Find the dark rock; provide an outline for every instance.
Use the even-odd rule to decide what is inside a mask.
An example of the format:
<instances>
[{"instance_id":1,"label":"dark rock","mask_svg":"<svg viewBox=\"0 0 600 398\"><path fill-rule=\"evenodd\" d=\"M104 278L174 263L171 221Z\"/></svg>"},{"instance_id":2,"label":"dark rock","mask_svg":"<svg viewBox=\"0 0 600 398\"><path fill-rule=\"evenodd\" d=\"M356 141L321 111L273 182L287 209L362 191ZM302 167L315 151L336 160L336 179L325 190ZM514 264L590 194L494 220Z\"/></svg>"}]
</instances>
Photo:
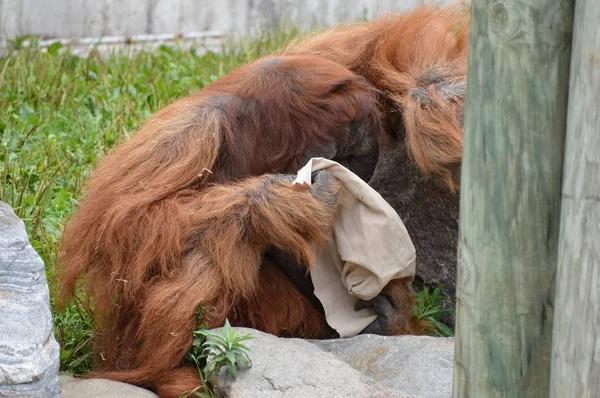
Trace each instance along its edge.
<instances>
[{"instance_id":1,"label":"dark rock","mask_svg":"<svg viewBox=\"0 0 600 398\"><path fill-rule=\"evenodd\" d=\"M400 142L390 151L380 153L376 169L369 183L397 211L408 231L416 250L416 271L415 286L418 290L424 285L433 287L444 284L443 293L451 299L446 308L455 310L456 297L457 247L458 239L459 195L451 193L448 188L422 176L409 156L404 143ZM454 327L454 314L449 314L444 320L449 326Z\"/></svg>"}]
</instances>

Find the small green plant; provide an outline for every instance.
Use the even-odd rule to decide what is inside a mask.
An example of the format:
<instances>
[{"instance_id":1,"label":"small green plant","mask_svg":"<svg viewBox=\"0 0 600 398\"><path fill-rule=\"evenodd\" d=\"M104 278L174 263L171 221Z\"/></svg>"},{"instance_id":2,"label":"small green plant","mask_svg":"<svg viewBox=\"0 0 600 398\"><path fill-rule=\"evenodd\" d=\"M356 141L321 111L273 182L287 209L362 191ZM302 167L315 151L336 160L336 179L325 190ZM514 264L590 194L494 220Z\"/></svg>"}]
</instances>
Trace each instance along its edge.
<instances>
[{"instance_id":1,"label":"small green plant","mask_svg":"<svg viewBox=\"0 0 600 398\"><path fill-rule=\"evenodd\" d=\"M192 396L203 398L213 398L215 395L208 381L213 374L218 374L221 369L226 365L233 380L236 380L238 367L241 365L249 369L252 365L248 353L252 350L241 342L255 338L249 334L239 335L237 331L232 328L227 318L224 327L218 332L211 331L206 329L205 324L201 324L200 329L194 332L194 339L192 348L187 359L197 367L202 384L181 398ZM202 307L197 310L198 318L206 310Z\"/></svg>"},{"instance_id":2,"label":"small green plant","mask_svg":"<svg viewBox=\"0 0 600 398\"><path fill-rule=\"evenodd\" d=\"M231 328L229 321L226 319L225 326L218 332L203 330L196 331L195 334L205 337L203 344L204 351L207 355L207 363L204 369L205 376L210 377L213 373L218 374L220 370L223 366L227 366L231 377L235 380L237 376L237 369L240 364L248 368L252 366L248 353L252 350L241 342L255 338L249 334L243 335L239 335L237 331Z\"/></svg>"},{"instance_id":3,"label":"small green plant","mask_svg":"<svg viewBox=\"0 0 600 398\"><path fill-rule=\"evenodd\" d=\"M93 368L93 354L91 342L93 338L92 326L93 322L93 318L91 314L85 310L84 306L78 300L61 312L57 311L54 312L55 322L55 333L57 340L61 342L60 360L63 365L62 371L65 371L77 376L85 375L85 370Z\"/></svg>"},{"instance_id":4,"label":"small green plant","mask_svg":"<svg viewBox=\"0 0 600 398\"><path fill-rule=\"evenodd\" d=\"M181 396L180 398L196 397L203 398L215 398L216 396L211 388L208 383L201 367L200 362L197 357L192 357L197 367L199 376L201 380L201 384L186 394Z\"/></svg>"},{"instance_id":5,"label":"small green plant","mask_svg":"<svg viewBox=\"0 0 600 398\"><path fill-rule=\"evenodd\" d=\"M443 285L437 287L431 292L427 286L424 286L423 290L417 293L417 305L414 312L416 318L420 320L424 320L430 323L435 328L433 332L435 336L444 337L449 337L454 336L454 331L440 320L446 314L451 313L454 311L444 308L444 302L449 301L448 297L442 294Z\"/></svg>"}]
</instances>

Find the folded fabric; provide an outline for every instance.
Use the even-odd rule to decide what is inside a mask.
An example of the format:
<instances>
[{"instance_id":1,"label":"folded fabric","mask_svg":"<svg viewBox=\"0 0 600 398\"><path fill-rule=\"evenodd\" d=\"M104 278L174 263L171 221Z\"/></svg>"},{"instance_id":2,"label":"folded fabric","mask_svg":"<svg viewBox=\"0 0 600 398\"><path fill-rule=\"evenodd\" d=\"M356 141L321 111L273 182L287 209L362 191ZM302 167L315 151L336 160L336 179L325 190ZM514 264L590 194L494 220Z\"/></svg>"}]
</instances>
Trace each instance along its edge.
<instances>
[{"instance_id":1,"label":"folded fabric","mask_svg":"<svg viewBox=\"0 0 600 398\"><path fill-rule=\"evenodd\" d=\"M373 189L359 177L338 163L324 158L312 158L299 172L294 183L311 185L311 174L316 171L326 169L343 184L342 195L328 243L324 250L317 251L315 247L316 263L310 273L314 288L314 293L323 305L327 322L333 328L343 337L355 336L378 317L372 309L354 310L355 303L360 299L368 300L376 297L391 280L406 277L414 278L416 253L414 246L402 221L394 209Z\"/></svg>"}]
</instances>

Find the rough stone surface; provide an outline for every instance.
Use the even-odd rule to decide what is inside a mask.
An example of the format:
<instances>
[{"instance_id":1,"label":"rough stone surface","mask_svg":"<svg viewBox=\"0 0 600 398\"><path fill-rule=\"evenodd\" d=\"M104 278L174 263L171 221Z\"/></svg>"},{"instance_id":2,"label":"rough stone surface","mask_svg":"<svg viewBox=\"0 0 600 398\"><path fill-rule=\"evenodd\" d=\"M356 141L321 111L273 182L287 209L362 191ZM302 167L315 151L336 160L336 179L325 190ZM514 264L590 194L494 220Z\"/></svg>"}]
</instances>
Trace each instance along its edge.
<instances>
[{"instance_id":1,"label":"rough stone surface","mask_svg":"<svg viewBox=\"0 0 600 398\"><path fill-rule=\"evenodd\" d=\"M253 365L251 369L239 369L236 381L232 380L227 369L223 368L216 379L216 388L218 396L239 398L243 397L286 398L391 398L396 397L409 398L403 395L394 395L380 390L370 385L370 379L339 359L306 340L280 338L251 329L235 328L241 333L252 333L256 338L245 343L254 351L250 355Z\"/></svg>"},{"instance_id":2,"label":"rough stone surface","mask_svg":"<svg viewBox=\"0 0 600 398\"><path fill-rule=\"evenodd\" d=\"M156 398L157 395L145 389L128 384L105 379L79 379L64 375L59 376L61 391L61 398Z\"/></svg>"},{"instance_id":3,"label":"rough stone surface","mask_svg":"<svg viewBox=\"0 0 600 398\"><path fill-rule=\"evenodd\" d=\"M53 335L53 325L49 302L49 294L44 265L41 259L29 242L24 223L17 217L9 205L0 201L0 389L0 397L59 397L58 375L59 359L59 347Z\"/></svg>"},{"instance_id":4,"label":"rough stone surface","mask_svg":"<svg viewBox=\"0 0 600 398\"><path fill-rule=\"evenodd\" d=\"M400 336L390 337L371 335L363 335L346 339L322 340L309 340L280 338L251 329L235 328L241 333L252 333L256 338L247 342L253 352L251 356L253 368L240 370L236 382L231 379L226 369L221 370L216 383L219 397L230 397L234 398L256 396L267 397L367 397L444 398L452 397L452 378L454 339L419 336Z\"/></svg>"},{"instance_id":5,"label":"rough stone surface","mask_svg":"<svg viewBox=\"0 0 600 398\"><path fill-rule=\"evenodd\" d=\"M454 338L439 338L423 336L392 336L361 335L352 338L329 340L311 340L312 343L333 354L337 357L371 378L371 384L380 389L396 394L422 398L448 398L452 396L453 361L454 353Z\"/></svg>"}]
</instances>

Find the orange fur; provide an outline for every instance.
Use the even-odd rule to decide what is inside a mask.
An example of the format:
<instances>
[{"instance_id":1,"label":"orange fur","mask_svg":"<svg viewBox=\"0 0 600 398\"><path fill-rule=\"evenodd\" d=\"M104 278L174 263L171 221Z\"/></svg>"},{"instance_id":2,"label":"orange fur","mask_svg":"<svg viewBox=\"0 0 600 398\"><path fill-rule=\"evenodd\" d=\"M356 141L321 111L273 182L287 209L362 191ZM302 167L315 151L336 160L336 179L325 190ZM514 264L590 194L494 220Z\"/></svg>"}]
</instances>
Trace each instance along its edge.
<instances>
[{"instance_id":1,"label":"orange fur","mask_svg":"<svg viewBox=\"0 0 600 398\"><path fill-rule=\"evenodd\" d=\"M470 14L460 5L440 9L426 4L407 14L390 14L370 22L338 27L327 31L313 34L293 43L284 50L283 54L316 54L330 59L364 77L385 95L384 114L392 130L399 129L394 124L402 124L406 134L406 142L413 159L422 173L439 178L454 192L459 188L459 167L462 159L463 137L463 112L466 93L466 81ZM397 122L400 113L402 120Z\"/></svg>"},{"instance_id":2,"label":"orange fur","mask_svg":"<svg viewBox=\"0 0 600 398\"><path fill-rule=\"evenodd\" d=\"M294 173L308 155L338 140L355 123L371 126L371 133L384 142L379 105L388 121L399 110L404 114L405 134L415 161L424 173L440 176L452 189L457 187L452 166L461 159L462 133L457 112L464 98L450 98L436 84L435 73L442 73L444 82L462 84L466 67L466 28L456 30L467 19L449 11L435 13L423 8L412 14L396 16L315 36L292 46L283 55L265 58L243 67L206 88L159 111L133 137L106 156L86 185L86 194L65 230L61 249L62 301L72 298L81 279L97 324L95 343L97 375L154 389L162 397L175 397L201 384L194 370L183 363L192 343L192 331L197 327L196 310L200 304L208 310L203 320L210 328L221 326L228 316L234 325L254 327L278 335L322 337L327 333L325 320L276 266L264 260L261 254L272 245L294 254L298 263L310 268L314 261L310 243L323 244L335 212L340 186L332 183L324 198L269 173ZM414 292L407 281L395 281L384 290L400 313L390 323L390 334L417 333L425 326L413 320ZM427 91L432 104L419 103L417 88ZM396 105L377 103L381 91Z\"/></svg>"},{"instance_id":3,"label":"orange fur","mask_svg":"<svg viewBox=\"0 0 600 398\"><path fill-rule=\"evenodd\" d=\"M393 306L399 310L388 320L388 335L419 335L433 331L433 326L425 320L417 320L412 314L417 303L417 299L412 288L412 280L407 277L402 279L393 280L383 289L382 294L388 297Z\"/></svg>"},{"instance_id":4,"label":"orange fur","mask_svg":"<svg viewBox=\"0 0 600 398\"><path fill-rule=\"evenodd\" d=\"M185 372L188 385L194 374L180 369L192 342L192 331L197 328L196 311L201 304L208 310L202 321L212 328L222 325L226 316L239 325L254 326L277 334L322 336L325 320L273 266L263 262L262 254L272 245L295 255L297 263L309 268L314 261L311 243L323 245L332 222L341 185L333 181L318 193L292 185L291 180L265 173L294 173L307 153L324 146L346 132L353 123L370 125L373 134L379 134L379 112L376 105L376 91L358 76L328 60L307 55L265 58L238 70L210 86L157 112L140 131L105 158L88 182L84 198L65 230L61 251L62 301L72 298L81 278L97 323L95 343L97 372L93 375L128 382L164 392L160 396L168 396L178 389L177 384L162 385L171 373ZM273 280L265 284L260 279Z\"/></svg>"},{"instance_id":5,"label":"orange fur","mask_svg":"<svg viewBox=\"0 0 600 398\"><path fill-rule=\"evenodd\" d=\"M244 315L238 319L234 319L232 325L249 325L256 329L279 336L292 337L302 336L312 338L321 338L327 335L325 318L281 271L276 264L266 262L262 264L260 278L261 286L260 293L256 296L249 300L243 300L237 313Z\"/></svg>"}]
</instances>

